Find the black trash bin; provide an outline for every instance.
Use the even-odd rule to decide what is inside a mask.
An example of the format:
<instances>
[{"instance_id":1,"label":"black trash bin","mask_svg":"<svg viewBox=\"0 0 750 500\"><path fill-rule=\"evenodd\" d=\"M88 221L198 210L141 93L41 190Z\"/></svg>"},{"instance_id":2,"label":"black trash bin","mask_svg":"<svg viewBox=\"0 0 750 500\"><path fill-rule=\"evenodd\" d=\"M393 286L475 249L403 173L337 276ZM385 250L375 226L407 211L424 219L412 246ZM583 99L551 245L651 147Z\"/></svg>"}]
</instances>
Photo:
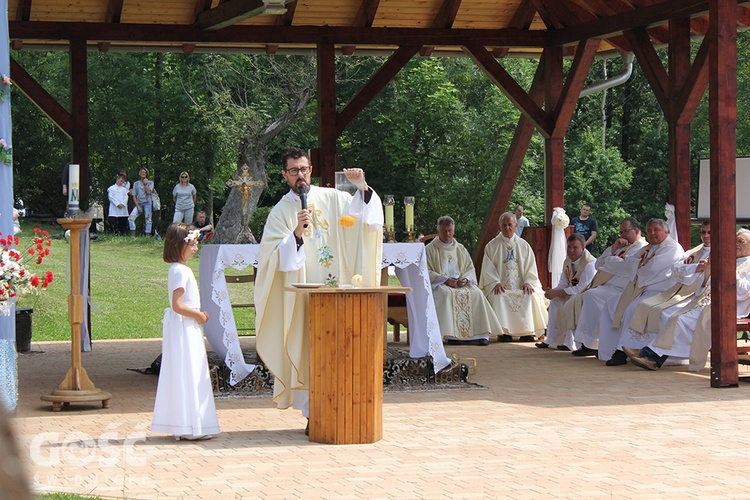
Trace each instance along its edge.
<instances>
[{"instance_id":1,"label":"black trash bin","mask_svg":"<svg viewBox=\"0 0 750 500\"><path fill-rule=\"evenodd\" d=\"M32 327L32 320L33 308L21 308L16 310L16 322L15 326L16 342L16 348L17 352L22 353L29 352L31 349Z\"/></svg>"}]
</instances>

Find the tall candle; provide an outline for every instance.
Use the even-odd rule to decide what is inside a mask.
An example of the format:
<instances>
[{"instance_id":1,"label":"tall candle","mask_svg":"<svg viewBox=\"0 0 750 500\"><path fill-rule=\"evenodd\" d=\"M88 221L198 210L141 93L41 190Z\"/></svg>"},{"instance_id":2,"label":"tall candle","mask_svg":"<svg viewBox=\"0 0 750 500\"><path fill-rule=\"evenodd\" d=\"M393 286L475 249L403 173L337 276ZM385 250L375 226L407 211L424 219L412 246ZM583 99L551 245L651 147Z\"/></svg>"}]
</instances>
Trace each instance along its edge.
<instances>
[{"instance_id":1,"label":"tall candle","mask_svg":"<svg viewBox=\"0 0 750 500\"><path fill-rule=\"evenodd\" d=\"M405 197L405 223L407 231L413 230L414 226L414 197Z\"/></svg>"},{"instance_id":2,"label":"tall candle","mask_svg":"<svg viewBox=\"0 0 750 500\"><path fill-rule=\"evenodd\" d=\"M394 206L392 205L385 205L385 222L386 228L390 229L393 228L394 224Z\"/></svg>"},{"instance_id":3,"label":"tall candle","mask_svg":"<svg viewBox=\"0 0 750 500\"><path fill-rule=\"evenodd\" d=\"M80 168L78 164L69 164L68 171L68 212L70 217L74 217L78 215L80 196Z\"/></svg>"}]
</instances>

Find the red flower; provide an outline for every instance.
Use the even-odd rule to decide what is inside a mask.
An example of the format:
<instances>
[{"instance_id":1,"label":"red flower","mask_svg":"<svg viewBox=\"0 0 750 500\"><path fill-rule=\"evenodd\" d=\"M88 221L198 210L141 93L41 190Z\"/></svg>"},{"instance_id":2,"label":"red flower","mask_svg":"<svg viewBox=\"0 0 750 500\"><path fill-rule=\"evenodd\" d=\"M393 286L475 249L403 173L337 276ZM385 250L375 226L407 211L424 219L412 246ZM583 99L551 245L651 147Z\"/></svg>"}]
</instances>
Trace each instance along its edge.
<instances>
[{"instance_id":1,"label":"red flower","mask_svg":"<svg viewBox=\"0 0 750 500\"><path fill-rule=\"evenodd\" d=\"M34 255L35 253L35 252L34 248L29 247L28 252L30 255Z\"/></svg>"},{"instance_id":2,"label":"red flower","mask_svg":"<svg viewBox=\"0 0 750 500\"><path fill-rule=\"evenodd\" d=\"M39 278L35 275L34 275L30 278L30 282L33 287L38 287L40 282Z\"/></svg>"}]
</instances>

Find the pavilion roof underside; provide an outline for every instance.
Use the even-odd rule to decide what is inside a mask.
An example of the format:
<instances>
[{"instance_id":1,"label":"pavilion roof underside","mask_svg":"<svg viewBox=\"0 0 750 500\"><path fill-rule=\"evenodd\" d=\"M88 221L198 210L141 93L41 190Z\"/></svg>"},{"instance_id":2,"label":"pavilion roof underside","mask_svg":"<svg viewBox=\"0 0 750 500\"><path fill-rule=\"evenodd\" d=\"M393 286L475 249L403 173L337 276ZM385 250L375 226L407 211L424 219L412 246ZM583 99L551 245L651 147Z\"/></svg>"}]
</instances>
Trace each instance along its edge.
<instances>
[{"instance_id":1,"label":"pavilion roof underside","mask_svg":"<svg viewBox=\"0 0 750 500\"><path fill-rule=\"evenodd\" d=\"M599 52L631 50L622 31L644 28L653 44L661 45L669 42L668 20L690 17L691 33L698 38L704 36L708 28L708 0L292 0L9 0L9 19L10 37L14 48L60 48L73 39L86 39L93 49L103 50L211 52L234 51L277 53L297 53L312 50L320 43L333 43L342 54L388 54L401 45L422 46L422 55L462 55L462 45L480 43L500 57L534 57L547 46L564 45L572 52L577 41L586 38L603 38ZM738 30L750 26L750 15L745 2L739 1L737 9ZM283 14L273 10L273 2L280 2Z\"/></svg>"}]
</instances>

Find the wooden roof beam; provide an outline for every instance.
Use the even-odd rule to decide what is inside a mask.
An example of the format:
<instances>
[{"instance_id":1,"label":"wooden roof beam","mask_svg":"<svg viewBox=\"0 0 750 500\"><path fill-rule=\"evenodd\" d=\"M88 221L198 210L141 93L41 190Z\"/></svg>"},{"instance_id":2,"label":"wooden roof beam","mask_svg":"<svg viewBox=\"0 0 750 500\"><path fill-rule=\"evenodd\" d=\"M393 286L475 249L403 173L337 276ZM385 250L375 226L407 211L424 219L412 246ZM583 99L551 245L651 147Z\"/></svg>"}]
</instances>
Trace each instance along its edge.
<instances>
[{"instance_id":1,"label":"wooden roof beam","mask_svg":"<svg viewBox=\"0 0 750 500\"><path fill-rule=\"evenodd\" d=\"M29 21L32 3L32 0L17 0L16 11L16 21Z\"/></svg>"},{"instance_id":2,"label":"wooden roof beam","mask_svg":"<svg viewBox=\"0 0 750 500\"><path fill-rule=\"evenodd\" d=\"M537 12L532 0L521 0L507 28L514 28L528 30ZM493 55L498 58L503 58L508 54L509 49L505 47L493 50Z\"/></svg>"},{"instance_id":3,"label":"wooden roof beam","mask_svg":"<svg viewBox=\"0 0 750 500\"><path fill-rule=\"evenodd\" d=\"M226 0L214 8L197 14L197 24L201 29L210 30L215 30L222 29L255 16L260 15L265 13L267 8L265 0Z\"/></svg>"},{"instance_id":4,"label":"wooden roof beam","mask_svg":"<svg viewBox=\"0 0 750 500\"><path fill-rule=\"evenodd\" d=\"M566 45L587 38L608 38L634 28L652 28L666 23L669 19L685 17L691 18L704 15L708 12L709 0L682 0L678 2L663 2L649 6L631 10L627 12L575 25L568 26L551 33L552 43ZM738 5L747 4L747 0L737 0Z\"/></svg>"},{"instance_id":5,"label":"wooden roof beam","mask_svg":"<svg viewBox=\"0 0 750 500\"><path fill-rule=\"evenodd\" d=\"M269 44L317 44L323 38L337 45L391 45L395 47L406 44L460 47L478 41L487 47L514 47L543 48L549 45L550 39L546 32L539 30L504 29L496 30L472 29L436 29L380 28L313 26L233 26L219 30L203 30L194 25L128 24L31 22L10 21L9 26L10 38L28 40L69 40L75 37L81 37L91 40L138 43L166 42L171 43L226 43L231 42Z\"/></svg>"},{"instance_id":6,"label":"wooden roof beam","mask_svg":"<svg viewBox=\"0 0 750 500\"><path fill-rule=\"evenodd\" d=\"M708 38L704 38L691 66L684 84L677 98L675 108L679 113L676 119L677 125L691 124L694 118L697 109L707 88L709 79L709 75L708 71L709 67L708 60L709 45Z\"/></svg>"},{"instance_id":7,"label":"wooden roof beam","mask_svg":"<svg viewBox=\"0 0 750 500\"><path fill-rule=\"evenodd\" d=\"M553 135L556 137L564 137L566 133L586 78L597 51L600 44L600 40L595 39L582 41L577 50L571 67L567 75L563 89L556 106L553 115L555 122Z\"/></svg>"},{"instance_id":8,"label":"wooden roof beam","mask_svg":"<svg viewBox=\"0 0 750 500\"><path fill-rule=\"evenodd\" d=\"M473 42L465 46L465 51L472 59L501 90L521 112L525 116L534 124L544 137L551 137L553 130L553 125L551 117L523 90L513 78L499 63L486 48Z\"/></svg>"},{"instance_id":9,"label":"wooden roof beam","mask_svg":"<svg viewBox=\"0 0 750 500\"><path fill-rule=\"evenodd\" d=\"M124 0L108 0L107 5L107 9L106 13L105 22L110 23L120 23L123 7Z\"/></svg>"},{"instance_id":10,"label":"wooden roof beam","mask_svg":"<svg viewBox=\"0 0 750 500\"><path fill-rule=\"evenodd\" d=\"M432 23L432 28L451 28L453 24L462 0L444 0L435 18ZM422 47L419 54L424 57L429 57L434 50L434 47Z\"/></svg>"},{"instance_id":11,"label":"wooden roof beam","mask_svg":"<svg viewBox=\"0 0 750 500\"><path fill-rule=\"evenodd\" d=\"M372 27L380 2L380 0L363 0L359 8L352 26ZM341 50L343 55L352 55L355 50L355 46L348 45L342 47Z\"/></svg>"},{"instance_id":12,"label":"wooden roof beam","mask_svg":"<svg viewBox=\"0 0 750 500\"><path fill-rule=\"evenodd\" d=\"M340 136L346 128L353 120L379 93L411 59L421 47L417 45L406 45L399 48L383 65L337 115L336 124L336 135Z\"/></svg>"},{"instance_id":13,"label":"wooden roof beam","mask_svg":"<svg viewBox=\"0 0 750 500\"><path fill-rule=\"evenodd\" d=\"M11 79L17 88L23 93L46 115L69 137L72 138L74 134L72 114L69 112L50 94L19 64L11 57L10 64Z\"/></svg>"},{"instance_id":14,"label":"wooden roof beam","mask_svg":"<svg viewBox=\"0 0 750 500\"><path fill-rule=\"evenodd\" d=\"M626 37L630 43L632 49L640 65L663 112L668 115L669 111L668 104L668 75L644 28L630 30L625 32Z\"/></svg>"}]
</instances>

